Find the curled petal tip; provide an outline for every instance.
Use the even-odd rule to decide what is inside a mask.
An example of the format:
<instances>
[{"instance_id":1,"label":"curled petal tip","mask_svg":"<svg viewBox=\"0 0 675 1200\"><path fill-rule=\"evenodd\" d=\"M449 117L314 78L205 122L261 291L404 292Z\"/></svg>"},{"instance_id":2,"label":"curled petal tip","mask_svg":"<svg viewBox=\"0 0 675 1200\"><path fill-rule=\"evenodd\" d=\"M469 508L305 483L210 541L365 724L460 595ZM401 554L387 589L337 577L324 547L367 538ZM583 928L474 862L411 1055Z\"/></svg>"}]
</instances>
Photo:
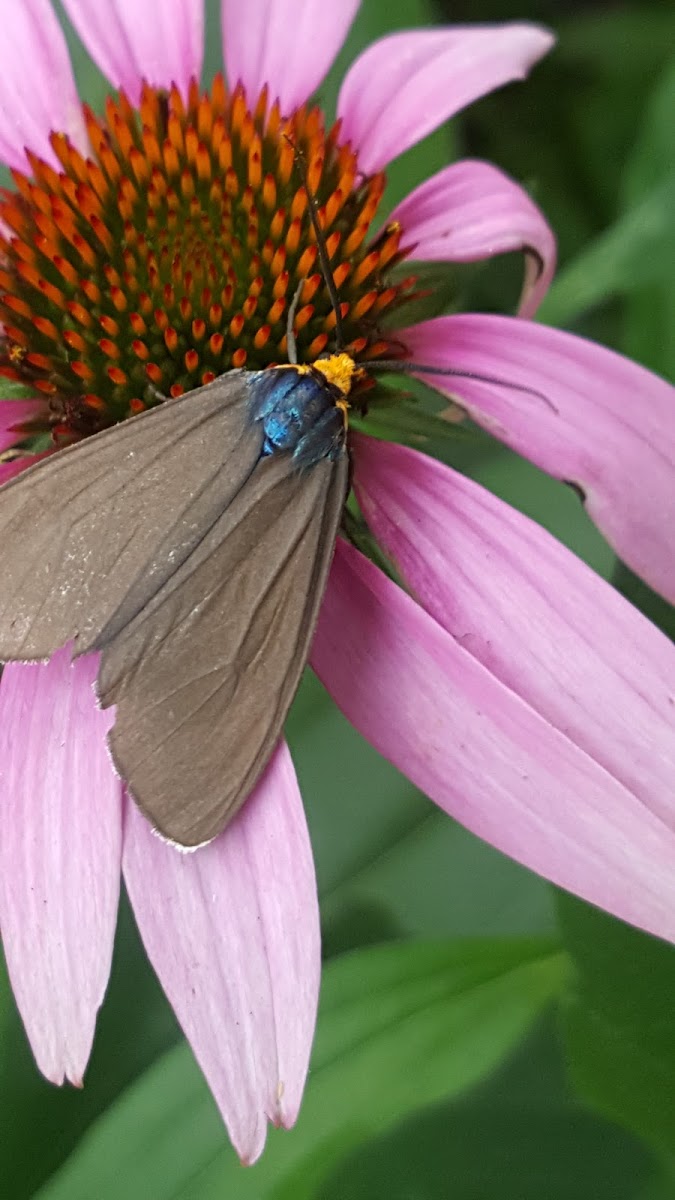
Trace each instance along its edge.
<instances>
[{"instance_id":1,"label":"curled petal tip","mask_svg":"<svg viewBox=\"0 0 675 1200\"><path fill-rule=\"evenodd\" d=\"M523 79L535 63L549 51L555 39L547 29L526 22L459 26L391 33L366 48L347 73L338 98L338 116L342 119L344 137L359 150L359 167L368 174L379 170L468 104L511 81Z\"/></svg>"},{"instance_id":2,"label":"curled petal tip","mask_svg":"<svg viewBox=\"0 0 675 1200\"><path fill-rule=\"evenodd\" d=\"M574 482L584 495L587 512L622 559L653 588L670 601L675 601L675 456L674 389L666 381L619 354L580 337L527 320L483 314L460 314L433 319L400 332L412 358L430 365L491 376L505 382L499 388L464 377L445 381L438 375L429 380L432 386L458 399L476 422L555 478ZM532 389L549 403L529 399L521 389ZM510 392L509 382L521 391Z\"/></svg>"}]
</instances>

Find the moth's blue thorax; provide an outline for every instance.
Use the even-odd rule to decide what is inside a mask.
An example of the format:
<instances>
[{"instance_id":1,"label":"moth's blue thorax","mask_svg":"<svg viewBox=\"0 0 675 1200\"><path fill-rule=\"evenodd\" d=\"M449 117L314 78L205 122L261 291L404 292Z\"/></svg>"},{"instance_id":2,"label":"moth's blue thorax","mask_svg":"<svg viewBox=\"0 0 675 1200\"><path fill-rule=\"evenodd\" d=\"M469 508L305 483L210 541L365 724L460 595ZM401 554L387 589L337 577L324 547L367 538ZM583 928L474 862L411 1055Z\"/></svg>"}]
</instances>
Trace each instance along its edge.
<instances>
[{"instance_id":1,"label":"moth's blue thorax","mask_svg":"<svg viewBox=\"0 0 675 1200\"><path fill-rule=\"evenodd\" d=\"M348 355L338 354L310 365L294 365L272 368L249 376L250 412L253 419L262 422L264 433L263 456L290 451L298 468L308 468L325 458L335 459L343 452L346 440L348 396L353 381L359 370Z\"/></svg>"}]
</instances>

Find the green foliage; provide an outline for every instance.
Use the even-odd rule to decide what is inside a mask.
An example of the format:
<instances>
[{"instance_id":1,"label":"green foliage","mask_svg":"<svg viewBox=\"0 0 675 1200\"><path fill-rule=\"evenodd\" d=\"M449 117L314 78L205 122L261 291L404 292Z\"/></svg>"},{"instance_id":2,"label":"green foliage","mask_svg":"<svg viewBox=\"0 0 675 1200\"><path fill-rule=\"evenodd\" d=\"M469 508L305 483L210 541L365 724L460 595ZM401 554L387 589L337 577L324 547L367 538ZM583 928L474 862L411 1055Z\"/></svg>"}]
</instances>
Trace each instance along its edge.
<instances>
[{"instance_id":1,"label":"green foliage","mask_svg":"<svg viewBox=\"0 0 675 1200\"><path fill-rule=\"evenodd\" d=\"M556 914L547 885L454 825L374 753L344 721L314 679L306 679L290 718L289 737L306 803L320 886L326 968L312 1072L298 1126L291 1132L273 1132L261 1164L245 1172L229 1148L219 1116L141 950L127 910L120 921L113 974L84 1091L56 1090L37 1076L4 974L0 969L0 1194L15 1200L216 1200L580 1200L671 1200L675 1143L675 951L563 895L557 905L566 953L555 948ZM675 369L675 249L672 118L675 101L672 9L655 1L597 5L504 0L364 0L350 37L319 97L333 111L340 82L359 49L387 31L444 20L544 20L555 24L559 46L526 83L487 97L391 165L385 209L460 154L490 159L523 183L546 212L559 238L561 269L541 319L569 324L668 375ZM483 435L450 442L428 406L429 448L544 524L606 577L614 572L614 558L572 494ZM520 279L520 264L498 261L487 268L423 269L435 295L419 302L418 315L461 307L511 312ZM78 84L99 111L108 85L69 30ZM672 613L621 567L614 582L672 634ZM566 1080L554 1029L530 1033L544 1007L561 998ZM221 64L217 4L209 0L205 79ZM404 441L414 400L381 414ZM5 380L2 395L18 395Z\"/></svg>"},{"instance_id":2,"label":"green foliage","mask_svg":"<svg viewBox=\"0 0 675 1200\"><path fill-rule=\"evenodd\" d=\"M310 1200L335 1163L348 1151L421 1106L461 1092L485 1076L515 1045L566 979L567 961L549 941L479 940L444 943L405 942L356 952L333 961L324 974L319 1030L303 1112L293 1135L274 1133L261 1163L245 1174L224 1142L211 1099L185 1047L178 1047L159 1061L109 1112L58 1176L40 1192L40 1200L113 1200L122 1189L127 1200L161 1200L198 1195L205 1200L235 1193L240 1200ZM175 1142L175 1126L181 1127L180 1145Z\"/></svg>"},{"instance_id":3,"label":"green foliage","mask_svg":"<svg viewBox=\"0 0 675 1200\"><path fill-rule=\"evenodd\" d=\"M558 1053L555 1030L545 1021L494 1075L464 1096L414 1114L388 1134L380 1136L344 1160L317 1194L321 1200L446 1200L527 1200L637 1200L651 1171L647 1154L618 1128L579 1108L570 1092Z\"/></svg>"},{"instance_id":4,"label":"green foliage","mask_svg":"<svg viewBox=\"0 0 675 1200\"><path fill-rule=\"evenodd\" d=\"M561 893L559 903L565 941L578 973L564 1009L564 1026L573 1077L583 1096L603 1113L624 1124L653 1144L675 1169L675 1013L672 1006L675 987L675 947L641 933Z\"/></svg>"},{"instance_id":5,"label":"green foliage","mask_svg":"<svg viewBox=\"0 0 675 1200\"><path fill-rule=\"evenodd\" d=\"M624 320L624 351L669 378L675 377L675 341L673 334L675 319L675 224L671 206L670 220L665 231L661 249L664 271L660 279L655 279L651 285L636 286L626 295ZM645 198L668 186L667 180L675 174L675 146L672 135L672 115L675 110L675 56L665 67L650 96L641 132L623 177L622 198L626 213L644 204Z\"/></svg>"},{"instance_id":6,"label":"green foliage","mask_svg":"<svg viewBox=\"0 0 675 1200\"><path fill-rule=\"evenodd\" d=\"M619 189L622 206L616 222L583 250L559 275L540 309L539 318L553 324L561 324L595 306L617 296L625 298L627 306L627 351L667 375L674 364L672 330L673 277L675 269L675 150L672 137L672 114L675 103L675 60L671 60L665 67L648 101L645 120L625 167Z\"/></svg>"},{"instance_id":7,"label":"green foliage","mask_svg":"<svg viewBox=\"0 0 675 1200\"><path fill-rule=\"evenodd\" d=\"M34 391L28 387L15 381L0 377L0 402L3 400L15 400L30 399L34 397Z\"/></svg>"},{"instance_id":8,"label":"green foliage","mask_svg":"<svg viewBox=\"0 0 675 1200\"><path fill-rule=\"evenodd\" d=\"M664 182L656 185L609 229L588 246L558 277L541 307L538 317L549 324L564 324L598 304L647 286L671 281L673 263L663 256L664 245L671 235L675 205L675 170Z\"/></svg>"}]
</instances>

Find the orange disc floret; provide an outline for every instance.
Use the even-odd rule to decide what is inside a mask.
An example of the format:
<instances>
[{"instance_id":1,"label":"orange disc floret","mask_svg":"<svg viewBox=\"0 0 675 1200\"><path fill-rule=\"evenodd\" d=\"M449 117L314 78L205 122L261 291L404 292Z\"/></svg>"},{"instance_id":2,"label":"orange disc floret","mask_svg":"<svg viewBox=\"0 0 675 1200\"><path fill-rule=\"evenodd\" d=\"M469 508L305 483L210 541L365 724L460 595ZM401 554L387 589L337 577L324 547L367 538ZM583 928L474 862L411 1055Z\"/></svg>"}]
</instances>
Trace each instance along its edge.
<instances>
[{"instance_id":1,"label":"orange disc floret","mask_svg":"<svg viewBox=\"0 0 675 1200\"><path fill-rule=\"evenodd\" d=\"M29 155L31 175L13 172L15 191L0 192L0 225L5 231L0 249L0 315L5 335L0 352L0 372L27 383L49 397L49 424L71 441L200 385L235 366L257 369L285 359L288 308L299 291L294 328L300 362L310 362L335 342L335 315L318 257L307 189L315 204L340 305L346 350L356 358L392 357L397 348L387 339L385 318L415 284L392 280L391 270L401 259L399 226L390 224L373 241L371 229L384 189L384 175L360 176L355 152L339 140L339 125L326 131L321 110L305 105L286 117L262 93L251 107L240 86L230 93L220 75L203 95L193 80L184 99L175 87L168 93L144 85L137 110L123 94L107 100L103 118L83 110L92 153L86 158L58 131L51 138L59 169Z\"/></svg>"}]
</instances>

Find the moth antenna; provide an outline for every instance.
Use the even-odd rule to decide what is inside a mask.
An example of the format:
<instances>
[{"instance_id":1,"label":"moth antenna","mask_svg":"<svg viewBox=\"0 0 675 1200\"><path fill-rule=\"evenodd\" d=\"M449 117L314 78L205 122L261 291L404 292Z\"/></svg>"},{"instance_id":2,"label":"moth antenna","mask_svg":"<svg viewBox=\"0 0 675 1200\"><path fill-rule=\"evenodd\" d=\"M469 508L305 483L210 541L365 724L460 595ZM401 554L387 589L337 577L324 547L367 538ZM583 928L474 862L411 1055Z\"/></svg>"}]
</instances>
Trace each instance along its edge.
<instances>
[{"instance_id":1,"label":"moth antenna","mask_svg":"<svg viewBox=\"0 0 675 1200\"><path fill-rule=\"evenodd\" d=\"M305 283L305 279L302 279L298 285L295 292L289 309L287 321L287 350L289 362L293 365L297 365L297 346L294 331L294 322L301 293Z\"/></svg>"},{"instance_id":2,"label":"moth antenna","mask_svg":"<svg viewBox=\"0 0 675 1200\"><path fill-rule=\"evenodd\" d=\"M381 371L396 373L415 373L463 378L485 383L509 389L532 396L544 402L558 416L560 411L545 394L535 389L500 378L456 369L435 367L417 363L398 360L381 360L369 365L369 372L374 373Z\"/></svg>"},{"instance_id":3,"label":"moth antenna","mask_svg":"<svg viewBox=\"0 0 675 1200\"><path fill-rule=\"evenodd\" d=\"M317 203L309 185L306 161L303 153L288 135L283 135L293 150L297 168L307 195L309 215L316 239L321 268L336 318L336 352L340 352L345 344L340 302L328 256L324 234L320 223ZM417 372L425 374L464 378L511 389L538 398L558 416L559 411L546 395L535 389L491 376L446 368L433 367L399 360L375 362L368 367L371 372L384 371L404 373ZM303 282L296 291L289 312L287 339L290 362L296 363L296 344L292 326Z\"/></svg>"},{"instance_id":4,"label":"moth antenna","mask_svg":"<svg viewBox=\"0 0 675 1200\"><path fill-rule=\"evenodd\" d=\"M303 153L288 135L284 134L285 138L294 152L297 167L307 196L310 219L316 239L321 269L335 315L336 321L335 334L336 352L341 352L344 348L345 343L340 301L331 268L326 246L326 242L320 222L316 200L309 186L307 167Z\"/></svg>"}]
</instances>

